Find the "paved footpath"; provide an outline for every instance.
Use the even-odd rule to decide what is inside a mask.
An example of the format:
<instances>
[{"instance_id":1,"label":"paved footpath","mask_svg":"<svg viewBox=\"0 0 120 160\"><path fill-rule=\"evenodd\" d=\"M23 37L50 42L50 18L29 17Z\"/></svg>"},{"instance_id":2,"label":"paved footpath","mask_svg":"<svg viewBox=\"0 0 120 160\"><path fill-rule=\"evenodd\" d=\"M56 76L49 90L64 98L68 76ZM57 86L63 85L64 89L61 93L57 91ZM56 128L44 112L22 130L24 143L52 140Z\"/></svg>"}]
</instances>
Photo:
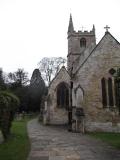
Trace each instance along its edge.
<instances>
[{"instance_id":1,"label":"paved footpath","mask_svg":"<svg viewBox=\"0 0 120 160\"><path fill-rule=\"evenodd\" d=\"M69 132L63 128L59 127L51 126L44 126L38 122L37 122L36 118L28 123L28 131L31 142L31 151L29 155L28 160L120 160L120 151L116 150L100 141L92 138L88 136L80 134L81 133L73 133Z\"/></svg>"}]
</instances>

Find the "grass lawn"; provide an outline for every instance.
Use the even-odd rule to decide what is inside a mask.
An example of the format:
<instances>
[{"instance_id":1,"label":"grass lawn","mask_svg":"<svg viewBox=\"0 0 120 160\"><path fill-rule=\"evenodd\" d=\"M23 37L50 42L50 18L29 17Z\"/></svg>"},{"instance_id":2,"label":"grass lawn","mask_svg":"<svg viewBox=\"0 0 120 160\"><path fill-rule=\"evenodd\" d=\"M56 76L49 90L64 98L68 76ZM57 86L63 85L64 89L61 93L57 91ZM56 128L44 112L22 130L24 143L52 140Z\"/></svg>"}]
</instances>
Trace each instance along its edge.
<instances>
[{"instance_id":1,"label":"grass lawn","mask_svg":"<svg viewBox=\"0 0 120 160\"><path fill-rule=\"evenodd\" d=\"M12 129L12 135L8 141L4 143L0 144L0 160L26 160L29 152L30 150L30 145L29 138L28 138L26 125L28 120L20 120L22 121L17 121L13 122Z\"/></svg>"},{"instance_id":2,"label":"grass lawn","mask_svg":"<svg viewBox=\"0 0 120 160\"><path fill-rule=\"evenodd\" d=\"M91 134L91 136L102 140L102 141L106 142L111 145L119 149L120 149L120 133L89 133L90 136Z\"/></svg>"}]
</instances>

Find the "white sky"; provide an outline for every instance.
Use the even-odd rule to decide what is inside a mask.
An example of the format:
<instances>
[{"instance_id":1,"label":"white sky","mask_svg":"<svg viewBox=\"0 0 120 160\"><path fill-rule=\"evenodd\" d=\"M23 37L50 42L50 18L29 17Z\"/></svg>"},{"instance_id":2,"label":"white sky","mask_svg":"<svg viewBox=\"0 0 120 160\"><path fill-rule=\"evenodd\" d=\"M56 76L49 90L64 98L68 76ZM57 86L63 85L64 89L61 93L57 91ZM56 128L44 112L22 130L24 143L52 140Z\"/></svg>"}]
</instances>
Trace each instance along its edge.
<instances>
[{"instance_id":1,"label":"white sky","mask_svg":"<svg viewBox=\"0 0 120 160\"><path fill-rule=\"evenodd\" d=\"M55 57L61 56L66 57L67 53L67 32L70 13L72 13L73 21L75 30L81 30L82 26L83 26L85 30L91 30L93 24L95 24L96 32L97 42L101 39L105 32L104 27L106 24L110 26L110 31L113 36L120 42L120 0L0 0L0 67L2 67L4 72L12 72L17 70L17 68L23 68L31 74L34 69L36 68L38 63L42 57L57 56Z\"/></svg>"}]
</instances>

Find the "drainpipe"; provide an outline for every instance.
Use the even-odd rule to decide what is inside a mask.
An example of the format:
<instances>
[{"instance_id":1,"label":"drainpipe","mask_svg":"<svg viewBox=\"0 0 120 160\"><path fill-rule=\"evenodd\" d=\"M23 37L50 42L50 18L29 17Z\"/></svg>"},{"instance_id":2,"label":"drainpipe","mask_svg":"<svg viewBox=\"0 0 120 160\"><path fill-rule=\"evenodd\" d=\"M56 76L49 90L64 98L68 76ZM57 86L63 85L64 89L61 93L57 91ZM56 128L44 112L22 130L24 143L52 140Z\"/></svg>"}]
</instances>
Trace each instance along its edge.
<instances>
[{"instance_id":1,"label":"drainpipe","mask_svg":"<svg viewBox=\"0 0 120 160\"><path fill-rule=\"evenodd\" d=\"M69 103L68 116L68 131L70 131L71 133L72 129L72 91L73 87L72 76L72 72L73 68L72 66L70 73L70 88L69 99Z\"/></svg>"}]
</instances>

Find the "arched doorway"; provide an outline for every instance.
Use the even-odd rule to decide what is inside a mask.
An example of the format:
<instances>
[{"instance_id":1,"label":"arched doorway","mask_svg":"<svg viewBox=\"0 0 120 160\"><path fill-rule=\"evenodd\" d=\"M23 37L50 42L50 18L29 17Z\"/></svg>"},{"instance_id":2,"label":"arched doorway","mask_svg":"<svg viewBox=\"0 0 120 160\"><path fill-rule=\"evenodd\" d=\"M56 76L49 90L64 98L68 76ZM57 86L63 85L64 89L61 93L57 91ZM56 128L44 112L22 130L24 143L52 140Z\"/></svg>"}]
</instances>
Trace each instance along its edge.
<instances>
[{"instance_id":1,"label":"arched doorway","mask_svg":"<svg viewBox=\"0 0 120 160\"><path fill-rule=\"evenodd\" d=\"M57 87L57 106L61 108L65 108L68 109L69 105L69 90L68 85L64 82L60 83Z\"/></svg>"}]
</instances>

